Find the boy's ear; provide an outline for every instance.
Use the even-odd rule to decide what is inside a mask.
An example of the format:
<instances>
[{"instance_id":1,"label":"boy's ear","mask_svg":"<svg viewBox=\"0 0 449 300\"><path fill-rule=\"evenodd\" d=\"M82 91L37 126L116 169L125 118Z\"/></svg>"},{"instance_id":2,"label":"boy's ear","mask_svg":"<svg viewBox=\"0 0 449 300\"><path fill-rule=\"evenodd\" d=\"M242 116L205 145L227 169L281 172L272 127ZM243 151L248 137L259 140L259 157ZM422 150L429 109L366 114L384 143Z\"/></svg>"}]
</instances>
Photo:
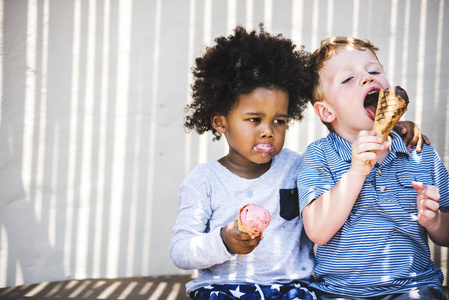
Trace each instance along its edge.
<instances>
[{"instance_id":1,"label":"boy's ear","mask_svg":"<svg viewBox=\"0 0 449 300\"><path fill-rule=\"evenodd\" d=\"M318 101L313 104L314 110L316 114L323 122L330 123L335 120L335 115L332 109L326 102L322 101Z\"/></svg>"},{"instance_id":2,"label":"boy's ear","mask_svg":"<svg viewBox=\"0 0 449 300\"><path fill-rule=\"evenodd\" d=\"M215 115L211 117L211 121L212 127L220 133L225 133L226 129L226 119L224 116L220 115Z\"/></svg>"}]
</instances>

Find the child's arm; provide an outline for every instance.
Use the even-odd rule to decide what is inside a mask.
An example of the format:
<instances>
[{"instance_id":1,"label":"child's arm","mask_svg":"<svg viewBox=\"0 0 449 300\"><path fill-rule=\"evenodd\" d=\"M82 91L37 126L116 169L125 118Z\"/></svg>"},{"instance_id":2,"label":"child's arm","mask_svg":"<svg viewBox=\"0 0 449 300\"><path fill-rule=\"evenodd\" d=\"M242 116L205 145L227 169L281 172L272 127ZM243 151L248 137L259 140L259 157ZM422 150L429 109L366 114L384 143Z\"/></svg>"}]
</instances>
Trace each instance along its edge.
<instances>
[{"instance_id":1,"label":"child's arm","mask_svg":"<svg viewBox=\"0 0 449 300\"><path fill-rule=\"evenodd\" d=\"M416 150L418 153L421 152L424 143L430 146L430 140L426 136L422 134L418 125L410 121L400 121L395 125L394 130L402 137L405 144L409 152L416 146Z\"/></svg>"},{"instance_id":2,"label":"child's arm","mask_svg":"<svg viewBox=\"0 0 449 300\"><path fill-rule=\"evenodd\" d=\"M305 229L308 236L312 241L320 245L327 243L343 225L347 219L362 188L366 177L371 171L378 158L378 154L388 148L388 142L382 143L381 138L378 138L373 131L361 131L357 139L352 145L352 157L351 166L348 171L332 189L318 197L303 209L302 214Z\"/></svg>"},{"instance_id":3,"label":"child's arm","mask_svg":"<svg viewBox=\"0 0 449 300\"><path fill-rule=\"evenodd\" d=\"M439 202L440 196L439 189L435 186L430 186L424 187L424 184L420 182L412 182L412 185L417 191L418 222L424 227L425 227L432 241L441 246L449 246L449 212L441 212L439 209Z\"/></svg>"},{"instance_id":4,"label":"child's arm","mask_svg":"<svg viewBox=\"0 0 449 300\"><path fill-rule=\"evenodd\" d=\"M178 196L179 205L178 214L173 229L170 247L170 255L173 262L179 269L205 269L226 262L235 255L228 251L221 237L221 227L215 226L211 228L210 223L213 213L210 200L210 188L207 180L208 176L202 174L207 174L207 169L195 169L185 178L179 189ZM229 222L227 213L222 213L215 217L224 219L222 224Z\"/></svg>"}]
</instances>

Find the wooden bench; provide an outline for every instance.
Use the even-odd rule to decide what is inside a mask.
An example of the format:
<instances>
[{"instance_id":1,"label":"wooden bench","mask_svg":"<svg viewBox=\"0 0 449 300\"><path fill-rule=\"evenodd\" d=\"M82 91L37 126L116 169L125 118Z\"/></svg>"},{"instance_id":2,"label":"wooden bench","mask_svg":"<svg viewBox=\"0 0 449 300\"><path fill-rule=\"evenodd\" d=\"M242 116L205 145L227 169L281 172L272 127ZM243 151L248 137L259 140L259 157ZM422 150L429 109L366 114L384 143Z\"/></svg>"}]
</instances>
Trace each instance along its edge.
<instances>
[{"instance_id":1,"label":"wooden bench","mask_svg":"<svg viewBox=\"0 0 449 300\"><path fill-rule=\"evenodd\" d=\"M187 295L185 289L185 284L192 279L191 275L163 275L161 276L135 277L112 279L95 279L73 280L54 282L48 282L3 288L0 289L0 299L4 300L21 299L45 300L56 299L115 299L119 300L136 299L155 300L159 299L170 300L185 300L190 299ZM449 287L444 287L446 295L449 300Z\"/></svg>"},{"instance_id":2,"label":"wooden bench","mask_svg":"<svg viewBox=\"0 0 449 300\"><path fill-rule=\"evenodd\" d=\"M165 276L160 276L136 277L111 279L93 279L73 280L54 282L47 282L18 286L8 287L0 289L0 299L4 300L13 299L28 299L39 300L62 299L115 299L120 300L133 299L158 300L156 299L173 300L180 300L191 299L186 295L185 284L192 279L191 275L175 275Z\"/></svg>"}]
</instances>

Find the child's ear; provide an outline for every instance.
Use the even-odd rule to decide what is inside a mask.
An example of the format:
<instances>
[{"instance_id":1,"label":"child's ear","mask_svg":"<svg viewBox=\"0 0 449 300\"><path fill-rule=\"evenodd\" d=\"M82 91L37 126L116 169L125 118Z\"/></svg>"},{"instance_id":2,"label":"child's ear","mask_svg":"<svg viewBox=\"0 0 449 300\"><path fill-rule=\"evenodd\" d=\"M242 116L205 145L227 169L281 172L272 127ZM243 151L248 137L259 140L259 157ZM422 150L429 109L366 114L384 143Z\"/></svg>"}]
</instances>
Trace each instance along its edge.
<instances>
[{"instance_id":1,"label":"child's ear","mask_svg":"<svg viewBox=\"0 0 449 300\"><path fill-rule=\"evenodd\" d=\"M332 109L326 102L322 101L318 101L313 104L314 110L316 114L323 122L330 123L335 119L335 115Z\"/></svg>"},{"instance_id":2,"label":"child's ear","mask_svg":"<svg viewBox=\"0 0 449 300\"><path fill-rule=\"evenodd\" d=\"M224 116L220 115L215 115L211 117L211 121L212 127L220 133L225 133L226 129L226 119Z\"/></svg>"}]
</instances>

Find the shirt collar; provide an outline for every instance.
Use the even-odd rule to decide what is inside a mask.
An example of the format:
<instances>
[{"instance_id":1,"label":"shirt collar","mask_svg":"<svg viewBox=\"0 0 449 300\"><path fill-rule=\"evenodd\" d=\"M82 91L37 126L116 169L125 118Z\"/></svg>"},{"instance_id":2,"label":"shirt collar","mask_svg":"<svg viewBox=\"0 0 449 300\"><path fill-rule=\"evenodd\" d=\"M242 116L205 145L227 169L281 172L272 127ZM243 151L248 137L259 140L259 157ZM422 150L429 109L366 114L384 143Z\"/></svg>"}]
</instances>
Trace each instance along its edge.
<instances>
[{"instance_id":1,"label":"shirt collar","mask_svg":"<svg viewBox=\"0 0 449 300\"><path fill-rule=\"evenodd\" d=\"M351 161L352 153L352 144L347 141L334 132L332 132L328 135L328 139L330 140L338 154L343 161ZM402 153L408 156L410 154L400 135L393 130L390 133L393 139L392 138L391 152L398 153Z\"/></svg>"}]
</instances>

